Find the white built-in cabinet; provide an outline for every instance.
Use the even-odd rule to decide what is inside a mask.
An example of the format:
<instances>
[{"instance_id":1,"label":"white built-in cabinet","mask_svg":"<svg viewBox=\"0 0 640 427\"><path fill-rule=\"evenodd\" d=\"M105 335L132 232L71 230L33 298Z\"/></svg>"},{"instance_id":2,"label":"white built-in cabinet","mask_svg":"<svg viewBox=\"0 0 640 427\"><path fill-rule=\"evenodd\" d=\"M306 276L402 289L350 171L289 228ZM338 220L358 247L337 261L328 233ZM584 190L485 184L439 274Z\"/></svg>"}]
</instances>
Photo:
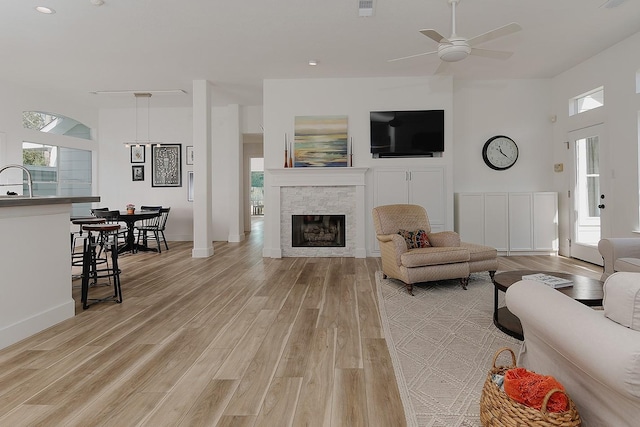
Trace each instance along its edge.
<instances>
[{"instance_id":1,"label":"white built-in cabinet","mask_svg":"<svg viewBox=\"0 0 640 427\"><path fill-rule=\"evenodd\" d=\"M557 192L505 192L503 193L456 193L455 198L455 229L460 235L463 241L491 246L496 248L499 252L509 254L517 253L521 254L530 253L543 253L558 252L558 233Z\"/></svg>"},{"instance_id":2,"label":"white built-in cabinet","mask_svg":"<svg viewBox=\"0 0 640 427\"><path fill-rule=\"evenodd\" d=\"M446 204L445 167L432 167L400 168L375 168L374 173L374 206L393 204L416 204L424 207L427 211L432 231L437 232L445 229L447 211Z\"/></svg>"}]
</instances>

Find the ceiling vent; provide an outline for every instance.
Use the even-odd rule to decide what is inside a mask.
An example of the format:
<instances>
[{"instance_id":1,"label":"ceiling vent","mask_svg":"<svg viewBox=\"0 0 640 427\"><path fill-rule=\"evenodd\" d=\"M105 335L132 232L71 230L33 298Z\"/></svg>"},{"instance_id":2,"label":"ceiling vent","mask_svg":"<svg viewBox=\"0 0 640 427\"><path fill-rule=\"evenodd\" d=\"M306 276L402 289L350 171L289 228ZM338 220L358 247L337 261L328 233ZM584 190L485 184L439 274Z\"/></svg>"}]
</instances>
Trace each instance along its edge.
<instances>
[{"instance_id":1,"label":"ceiling vent","mask_svg":"<svg viewBox=\"0 0 640 427\"><path fill-rule=\"evenodd\" d=\"M360 17L368 17L373 16L374 10L374 0L358 0L359 14Z\"/></svg>"}]
</instances>

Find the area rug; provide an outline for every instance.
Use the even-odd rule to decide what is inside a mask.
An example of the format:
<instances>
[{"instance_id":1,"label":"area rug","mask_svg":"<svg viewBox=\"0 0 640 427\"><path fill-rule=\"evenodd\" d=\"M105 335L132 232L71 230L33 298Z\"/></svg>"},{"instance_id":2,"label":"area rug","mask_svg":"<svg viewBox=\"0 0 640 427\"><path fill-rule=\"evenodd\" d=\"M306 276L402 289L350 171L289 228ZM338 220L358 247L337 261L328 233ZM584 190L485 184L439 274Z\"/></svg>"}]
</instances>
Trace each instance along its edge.
<instances>
[{"instance_id":1,"label":"area rug","mask_svg":"<svg viewBox=\"0 0 640 427\"><path fill-rule=\"evenodd\" d=\"M414 296L409 295L403 283L393 279L383 279L382 272L377 271L376 278L381 318L405 410L408 426L433 427L480 426L479 405L482 388L496 351L503 347L509 347L518 355L521 342L505 334L493 325L493 286L487 273L475 273L471 275L467 290L462 289L458 280L447 280L414 286ZM505 353L500 356L499 363L503 365L510 363L510 355Z\"/></svg>"}]
</instances>

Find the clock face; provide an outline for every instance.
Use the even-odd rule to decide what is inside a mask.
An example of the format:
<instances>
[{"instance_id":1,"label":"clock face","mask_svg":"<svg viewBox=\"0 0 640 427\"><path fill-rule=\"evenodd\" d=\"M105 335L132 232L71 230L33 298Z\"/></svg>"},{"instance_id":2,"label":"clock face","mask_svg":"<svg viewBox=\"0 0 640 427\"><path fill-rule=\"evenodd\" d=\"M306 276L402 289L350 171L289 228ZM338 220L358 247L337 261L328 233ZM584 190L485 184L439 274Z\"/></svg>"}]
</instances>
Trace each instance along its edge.
<instances>
[{"instance_id":1,"label":"clock face","mask_svg":"<svg viewBox=\"0 0 640 427\"><path fill-rule=\"evenodd\" d=\"M518 158L518 148L515 142L511 138L501 135L490 138L484 145L482 152L485 163L491 168L495 170L506 170L515 164Z\"/></svg>"}]
</instances>

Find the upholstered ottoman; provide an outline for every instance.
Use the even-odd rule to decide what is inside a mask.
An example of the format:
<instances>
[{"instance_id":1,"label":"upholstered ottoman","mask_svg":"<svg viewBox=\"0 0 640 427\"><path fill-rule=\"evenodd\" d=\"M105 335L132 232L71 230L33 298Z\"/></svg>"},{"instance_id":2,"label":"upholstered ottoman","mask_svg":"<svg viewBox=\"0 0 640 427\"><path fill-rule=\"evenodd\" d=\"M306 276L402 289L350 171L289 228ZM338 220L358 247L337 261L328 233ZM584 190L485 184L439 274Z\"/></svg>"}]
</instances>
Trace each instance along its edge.
<instances>
[{"instance_id":1,"label":"upholstered ottoman","mask_svg":"<svg viewBox=\"0 0 640 427\"><path fill-rule=\"evenodd\" d=\"M470 273L477 272L488 271L492 280L498 267L497 254L497 250L492 247L472 243L462 242L461 241L460 246L466 248L469 252L469 269Z\"/></svg>"}]
</instances>

